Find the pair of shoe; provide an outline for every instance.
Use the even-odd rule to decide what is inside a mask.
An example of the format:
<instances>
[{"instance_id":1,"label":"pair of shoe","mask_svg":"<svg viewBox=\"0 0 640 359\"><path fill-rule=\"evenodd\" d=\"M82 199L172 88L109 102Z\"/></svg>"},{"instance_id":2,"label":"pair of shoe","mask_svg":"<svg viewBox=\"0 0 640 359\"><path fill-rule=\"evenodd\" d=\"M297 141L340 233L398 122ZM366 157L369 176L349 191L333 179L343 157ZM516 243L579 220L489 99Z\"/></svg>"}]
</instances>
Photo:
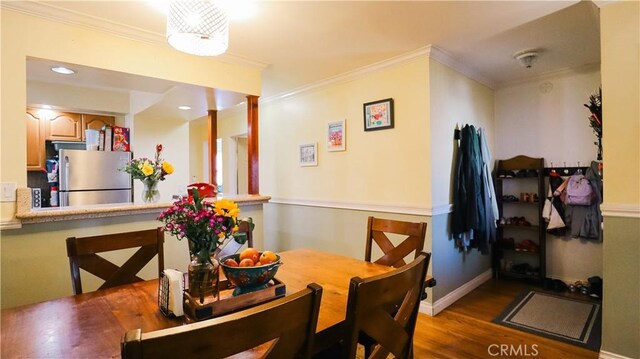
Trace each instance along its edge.
<instances>
[{"instance_id":1,"label":"pair of shoe","mask_svg":"<svg viewBox=\"0 0 640 359\"><path fill-rule=\"evenodd\" d=\"M525 217L519 217L515 216L513 217L508 218L505 220L505 224L510 225L516 225L531 226L531 223L526 220Z\"/></svg>"},{"instance_id":2,"label":"pair of shoe","mask_svg":"<svg viewBox=\"0 0 640 359\"><path fill-rule=\"evenodd\" d=\"M518 251L530 252L535 253L539 252L539 245L532 241L528 239L526 239L516 245L515 250Z\"/></svg>"},{"instance_id":3,"label":"pair of shoe","mask_svg":"<svg viewBox=\"0 0 640 359\"><path fill-rule=\"evenodd\" d=\"M514 171L511 171L499 170L497 174L497 177L500 178L511 178L516 177L516 175Z\"/></svg>"},{"instance_id":4,"label":"pair of shoe","mask_svg":"<svg viewBox=\"0 0 640 359\"><path fill-rule=\"evenodd\" d=\"M519 200L516 196L512 195L503 195L502 200L504 202L518 202Z\"/></svg>"}]
</instances>

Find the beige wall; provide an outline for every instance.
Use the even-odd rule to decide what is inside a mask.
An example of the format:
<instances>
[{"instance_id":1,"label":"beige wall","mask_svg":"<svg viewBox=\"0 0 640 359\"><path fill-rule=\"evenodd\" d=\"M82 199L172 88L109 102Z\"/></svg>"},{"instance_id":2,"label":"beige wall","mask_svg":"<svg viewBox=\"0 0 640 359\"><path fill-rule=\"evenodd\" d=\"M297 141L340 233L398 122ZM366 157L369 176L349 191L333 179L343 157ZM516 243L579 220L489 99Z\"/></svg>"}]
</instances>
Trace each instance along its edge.
<instances>
[{"instance_id":1,"label":"beige wall","mask_svg":"<svg viewBox=\"0 0 640 359\"><path fill-rule=\"evenodd\" d=\"M203 182L206 174L204 172L204 167L203 144L208 142L208 117L190 121L189 126L189 183Z\"/></svg>"},{"instance_id":2,"label":"beige wall","mask_svg":"<svg viewBox=\"0 0 640 359\"><path fill-rule=\"evenodd\" d=\"M603 101L604 207L605 211L604 228L603 271L604 285L602 350L629 358L640 358L640 263L640 188L639 184L640 172L640 33L640 3L636 1L612 3L601 8L601 62Z\"/></svg>"},{"instance_id":3,"label":"beige wall","mask_svg":"<svg viewBox=\"0 0 640 359\"><path fill-rule=\"evenodd\" d=\"M15 182L20 187L26 187L26 151L15 151L26 146L26 122L15 120L24 118L24 112L27 101L26 96L26 60L28 56L55 60L128 73L250 94L260 95L260 69L251 67L221 62L210 58L192 56L175 51L166 44L156 45L127 39L122 37L29 16L2 8L1 15L1 89L0 156L1 164L0 181L5 182ZM0 221L5 222L14 220L15 202L2 203Z\"/></svg>"},{"instance_id":4,"label":"beige wall","mask_svg":"<svg viewBox=\"0 0 640 359\"><path fill-rule=\"evenodd\" d=\"M451 186L453 173L454 151L456 144L454 140L454 129L469 124L485 129L492 153L494 146L494 95L493 90L459 73L435 60L431 59L429 63L429 95L430 161L426 164L431 178L432 206L437 213L433 215L429 229L432 239L432 272L439 284L433 288L432 302L439 299L490 269L490 255L483 255L475 249L463 254L456 248L449 229L450 215L447 210L452 200Z\"/></svg>"},{"instance_id":5,"label":"beige wall","mask_svg":"<svg viewBox=\"0 0 640 359\"><path fill-rule=\"evenodd\" d=\"M238 170L237 151L237 143L236 138L239 136L246 136L247 132L247 116L246 105L240 105L218 113L218 137L222 142L223 191L225 194L232 195L240 193L237 187L237 174ZM259 114L259 123L264 121L261 111ZM261 187L259 192L271 195ZM259 143L261 144L262 132L259 135ZM260 172L265 170L261 167ZM261 150L261 157L264 150ZM248 190L245 188L244 193Z\"/></svg>"},{"instance_id":6,"label":"beige wall","mask_svg":"<svg viewBox=\"0 0 640 359\"><path fill-rule=\"evenodd\" d=\"M153 160L155 156L155 149L157 144L163 144L162 158L174 165L174 173L165 177L165 181L159 182L158 187L160 194L160 202L170 202L173 195L186 194L186 188L190 181L189 177L190 171L190 149L189 122L179 118L148 118L135 116L133 129L136 141L132 143L132 151L135 158L146 157ZM134 180L134 202L141 203L142 199L141 194L144 186L140 180Z\"/></svg>"},{"instance_id":7,"label":"beige wall","mask_svg":"<svg viewBox=\"0 0 640 359\"><path fill-rule=\"evenodd\" d=\"M404 206L427 207L431 201L430 182L427 171L429 130L426 95L428 90L427 75L427 57L423 57L372 73L355 80L316 90L261 105L260 112L260 191L280 199L298 200L302 199ZM395 110L395 129L365 132L363 128L363 103L393 97ZM327 152L327 122L345 119L346 125L346 152ZM298 146L305 143L318 143L318 167L301 167L298 163Z\"/></svg>"},{"instance_id":8,"label":"beige wall","mask_svg":"<svg viewBox=\"0 0 640 359\"><path fill-rule=\"evenodd\" d=\"M80 112L81 113L100 113L125 114L129 112L130 104L129 94L124 91L113 91L58 84L47 83L35 81L28 81L27 86L27 105L51 105L63 110Z\"/></svg>"}]
</instances>

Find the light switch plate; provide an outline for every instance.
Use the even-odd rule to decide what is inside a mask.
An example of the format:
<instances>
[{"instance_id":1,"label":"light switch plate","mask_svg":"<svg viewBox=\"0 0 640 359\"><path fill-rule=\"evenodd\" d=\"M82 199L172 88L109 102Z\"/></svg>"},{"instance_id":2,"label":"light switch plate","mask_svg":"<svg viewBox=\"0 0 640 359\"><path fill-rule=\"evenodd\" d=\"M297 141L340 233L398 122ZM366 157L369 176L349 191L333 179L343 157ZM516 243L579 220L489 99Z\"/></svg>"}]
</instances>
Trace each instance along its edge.
<instances>
[{"instance_id":1,"label":"light switch plate","mask_svg":"<svg viewBox=\"0 0 640 359\"><path fill-rule=\"evenodd\" d=\"M5 202L12 202L16 201L16 195L17 183L13 182L3 182L1 183L0 184L0 201Z\"/></svg>"}]
</instances>

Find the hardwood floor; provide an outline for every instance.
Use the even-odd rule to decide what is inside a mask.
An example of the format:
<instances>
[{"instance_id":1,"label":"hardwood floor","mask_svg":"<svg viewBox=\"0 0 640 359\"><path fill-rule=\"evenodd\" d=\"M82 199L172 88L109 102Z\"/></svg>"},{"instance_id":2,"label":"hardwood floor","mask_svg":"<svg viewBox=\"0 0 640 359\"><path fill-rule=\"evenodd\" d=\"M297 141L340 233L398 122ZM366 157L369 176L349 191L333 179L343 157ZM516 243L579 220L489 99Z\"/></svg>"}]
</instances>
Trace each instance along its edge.
<instances>
[{"instance_id":1,"label":"hardwood floor","mask_svg":"<svg viewBox=\"0 0 640 359\"><path fill-rule=\"evenodd\" d=\"M462 359L473 358L550 358L555 359L598 358L598 353L572 345L530 334L498 325L491 322L514 298L526 285L520 282L504 280L490 280L434 317L419 313L414 340L414 358L458 358ZM515 350L520 350L519 355L500 355L500 347L503 343L507 350L513 346Z\"/></svg>"}]
</instances>

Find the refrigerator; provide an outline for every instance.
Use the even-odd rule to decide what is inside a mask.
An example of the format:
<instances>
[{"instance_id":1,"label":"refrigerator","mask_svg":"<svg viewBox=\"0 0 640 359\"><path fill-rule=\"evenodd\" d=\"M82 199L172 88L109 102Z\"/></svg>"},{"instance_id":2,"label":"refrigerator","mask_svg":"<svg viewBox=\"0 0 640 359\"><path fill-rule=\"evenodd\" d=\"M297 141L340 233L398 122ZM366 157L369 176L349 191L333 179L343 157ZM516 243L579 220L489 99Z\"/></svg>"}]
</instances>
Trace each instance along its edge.
<instances>
[{"instance_id":1,"label":"refrigerator","mask_svg":"<svg viewBox=\"0 0 640 359\"><path fill-rule=\"evenodd\" d=\"M59 206L73 206L118 203L132 203L132 182L131 175L120 170L132 159L132 152L78 150L63 149L59 151Z\"/></svg>"}]
</instances>

